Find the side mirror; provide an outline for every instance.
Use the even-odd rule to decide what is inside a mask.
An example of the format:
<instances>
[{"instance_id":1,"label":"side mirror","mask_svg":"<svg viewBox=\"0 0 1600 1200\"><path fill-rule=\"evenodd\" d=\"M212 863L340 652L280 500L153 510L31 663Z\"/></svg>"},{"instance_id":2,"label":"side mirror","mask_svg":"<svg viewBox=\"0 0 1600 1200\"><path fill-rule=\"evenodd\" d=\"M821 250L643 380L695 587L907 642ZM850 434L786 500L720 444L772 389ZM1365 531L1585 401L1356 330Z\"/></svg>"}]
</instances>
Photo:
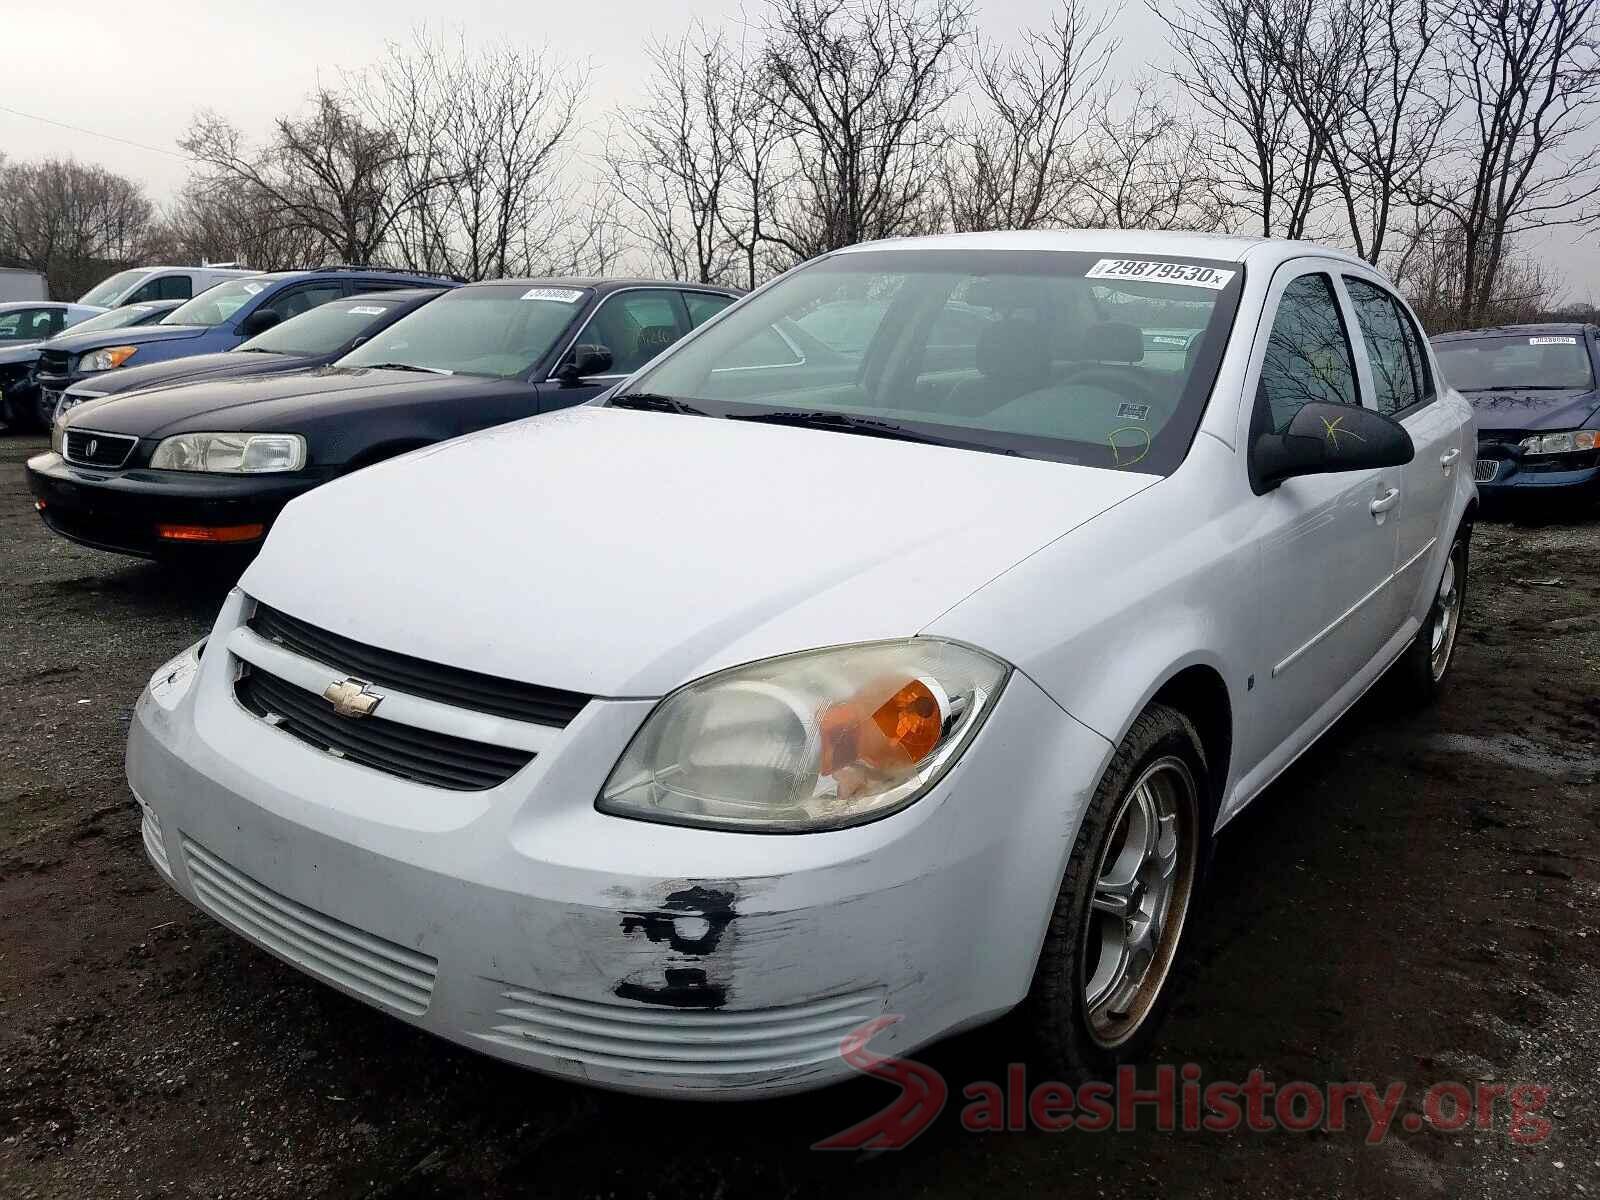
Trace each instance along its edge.
<instances>
[{"instance_id":1,"label":"side mirror","mask_svg":"<svg viewBox=\"0 0 1600 1200\"><path fill-rule=\"evenodd\" d=\"M262 308L256 310L244 319L239 330L241 335L248 338L256 336L274 327L282 321L281 315L273 310Z\"/></svg>"},{"instance_id":2,"label":"side mirror","mask_svg":"<svg viewBox=\"0 0 1600 1200\"><path fill-rule=\"evenodd\" d=\"M1270 432L1257 435L1250 448L1251 477L1258 493L1270 490L1289 478L1304 475L1371 469L1403 465L1413 460L1416 450L1407 429L1392 418L1358 406L1324 402L1306 403L1283 433Z\"/></svg>"},{"instance_id":3,"label":"side mirror","mask_svg":"<svg viewBox=\"0 0 1600 1200\"><path fill-rule=\"evenodd\" d=\"M585 377L603 374L609 371L613 364L613 357L609 349L602 345L579 344L573 348L572 357L558 369L557 376L563 383L571 385L581 382Z\"/></svg>"}]
</instances>

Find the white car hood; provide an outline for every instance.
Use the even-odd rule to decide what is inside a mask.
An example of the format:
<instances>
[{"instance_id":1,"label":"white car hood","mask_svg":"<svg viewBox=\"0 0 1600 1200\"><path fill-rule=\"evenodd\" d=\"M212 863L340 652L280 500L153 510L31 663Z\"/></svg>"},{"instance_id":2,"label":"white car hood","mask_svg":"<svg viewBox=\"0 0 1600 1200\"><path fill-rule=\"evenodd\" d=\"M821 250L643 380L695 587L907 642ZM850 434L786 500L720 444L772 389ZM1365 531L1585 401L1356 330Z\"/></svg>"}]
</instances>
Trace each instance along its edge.
<instances>
[{"instance_id":1,"label":"white car hood","mask_svg":"<svg viewBox=\"0 0 1600 1200\"><path fill-rule=\"evenodd\" d=\"M247 593L298 618L370 644L502 677L608 697L655 696L719 667L812 647L909 636L1039 547L1155 482L1157 477L843 433L584 406L485 431L360 471L290 503L240 584Z\"/></svg>"}]
</instances>

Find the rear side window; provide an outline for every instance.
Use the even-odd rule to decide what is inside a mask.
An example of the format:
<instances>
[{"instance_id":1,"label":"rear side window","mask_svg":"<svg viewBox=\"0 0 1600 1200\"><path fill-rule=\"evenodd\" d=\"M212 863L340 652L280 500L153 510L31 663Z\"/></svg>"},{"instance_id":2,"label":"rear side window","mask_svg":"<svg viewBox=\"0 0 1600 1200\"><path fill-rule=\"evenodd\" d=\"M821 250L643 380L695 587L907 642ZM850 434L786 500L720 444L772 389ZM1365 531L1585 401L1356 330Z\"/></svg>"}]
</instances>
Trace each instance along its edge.
<instances>
[{"instance_id":1,"label":"rear side window","mask_svg":"<svg viewBox=\"0 0 1600 1200\"><path fill-rule=\"evenodd\" d=\"M1380 412L1390 415L1406 410L1429 398L1432 390L1419 338L1407 315L1392 295L1370 281L1346 276L1345 281L1367 351L1373 379L1376 406Z\"/></svg>"},{"instance_id":2,"label":"rear side window","mask_svg":"<svg viewBox=\"0 0 1600 1200\"><path fill-rule=\"evenodd\" d=\"M603 301L586 332L579 340L601 345L611 352L613 363L609 374L630 374L647 363L681 336L673 293L665 290L633 290L619 293Z\"/></svg>"},{"instance_id":3,"label":"rear side window","mask_svg":"<svg viewBox=\"0 0 1600 1200\"><path fill-rule=\"evenodd\" d=\"M1359 400L1351 346L1330 277L1319 272L1298 277L1284 290L1275 316L1260 377L1258 396L1266 405L1274 432L1283 432L1307 403L1323 402L1359 405Z\"/></svg>"},{"instance_id":4,"label":"rear side window","mask_svg":"<svg viewBox=\"0 0 1600 1200\"><path fill-rule=\"evenodd\" d=\"M186 300L192 297L193 293L192 279L189 275L168 275L158 281L158 294L152 299L169 300Z\"/></svg>"},{"instance_id":5,"label":"rear side window","mask_svg":"<svg viewBox=\"0 0 1600 1200\"><path fill-rule=\"evenodd\" d=\"M718 313L734 302L732 297L710 293L684 292L683 297L687 308L691 329L697 328Z\"/></svg>"}]
</instances>

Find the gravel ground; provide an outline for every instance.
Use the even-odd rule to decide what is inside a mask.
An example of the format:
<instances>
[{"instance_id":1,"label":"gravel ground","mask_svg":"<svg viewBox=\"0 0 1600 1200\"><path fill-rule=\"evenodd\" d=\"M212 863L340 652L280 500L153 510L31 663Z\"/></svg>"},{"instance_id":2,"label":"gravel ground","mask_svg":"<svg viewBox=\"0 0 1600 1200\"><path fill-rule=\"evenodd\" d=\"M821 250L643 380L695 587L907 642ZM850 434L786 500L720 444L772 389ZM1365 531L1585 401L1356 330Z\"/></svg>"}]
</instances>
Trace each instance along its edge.
<instances>
[{"instance_id":1,"label":"gravel ground","mask_svg":"<svg viewBox=\"0 0 1600 1200\"><path fill-rule=\"evenodd\" d=\"M1549 1088L1547 1139L1523 1146L1508 1135L1505 1107L1491 1129L1402 1128L1372 1146L1358 1117L1346 1132L1228 1134L1137 1132L969 1134L958 1123L964 1081L1003 1078L1012 1035L1004 1025L955 1039L920 1056L951 1079L951 1103L934 1127L906 1150L869 1156L812 1153L810 1143L874 1112L893 1092L873 1079L790 1100L727 1106L656 1103L590 1091L515 1070L429 1038L314 983L229 934L167 889L145 862L121 763L130 705L152 668L210 626L223 586L75 547L47 534L30 508L19 467L40 441L0 437L0 1058L0 1196L215 1197L786 1196L814 1192L994 1197L1037 1192L1129 1196L1600 1195L1600 1015L1600 522L1479 525L1466 625L1451 686L1438 708L1412 715L1375 692L1225 833L1176 1008L1151 1061L1201 1064L1207 1077L1405 1083L1404 1115L1420 1113L1422 1091L1438 1081L1529 1083Z\"/></svg>"}]
</instances>

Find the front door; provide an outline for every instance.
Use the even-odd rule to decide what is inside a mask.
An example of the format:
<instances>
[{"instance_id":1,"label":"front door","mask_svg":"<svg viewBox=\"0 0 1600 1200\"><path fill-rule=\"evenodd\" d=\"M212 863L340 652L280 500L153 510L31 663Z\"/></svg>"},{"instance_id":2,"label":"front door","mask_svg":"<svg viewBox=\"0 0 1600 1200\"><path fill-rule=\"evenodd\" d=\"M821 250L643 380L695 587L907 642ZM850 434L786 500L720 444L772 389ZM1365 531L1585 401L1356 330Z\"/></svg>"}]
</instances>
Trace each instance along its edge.
<instances>
[{"instance_id":1,"label":"front door","mask_svg":"<svg viewBox=\"0 0 1600 1200\"><path fill-rule=\"evenodd\" d=\"M1286 762L1310 734L1307 725L1379 652L1394 631L1383 609L1395 559L1401 482L1397 469L1351 471L1291 478L1259 497L1257 525L1260 569L1258 643L1241 764L1258 765L1275 749ZM1299 259L1279 269L1265 307L1271 331L1251 369L1256 405L1251 432L1283 431L1304 405L1317 401L1357 406L1363 401L1345 303L1327 264ZM1335 421L1327 432L1330 439L1346 436Z\"/></svg>"}]
</instances>

